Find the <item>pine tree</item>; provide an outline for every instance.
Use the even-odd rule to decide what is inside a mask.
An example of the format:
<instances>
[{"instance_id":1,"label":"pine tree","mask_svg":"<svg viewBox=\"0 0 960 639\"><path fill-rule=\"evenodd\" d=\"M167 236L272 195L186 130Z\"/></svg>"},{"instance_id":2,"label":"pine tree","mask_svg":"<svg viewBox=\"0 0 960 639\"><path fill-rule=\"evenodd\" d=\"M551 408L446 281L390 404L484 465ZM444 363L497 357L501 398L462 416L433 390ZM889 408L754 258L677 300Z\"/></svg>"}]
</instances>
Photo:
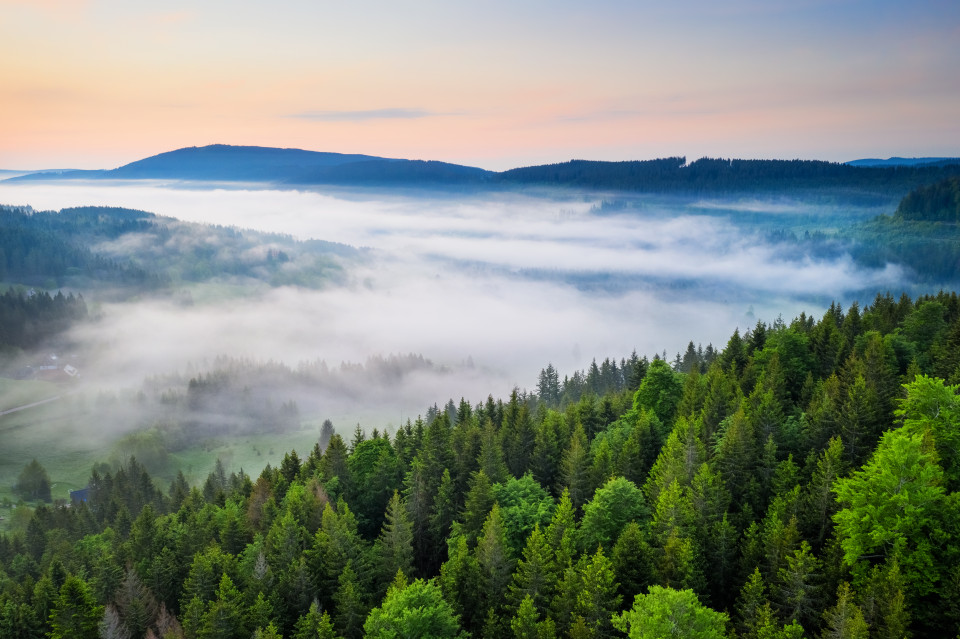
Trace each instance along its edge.
<instances>
[{"instance_id":1,"label":"pine tree","mask_svg":"<svg viewBox=\"0 0 960 639\"><path fill-rule=\"evenodd\" d=\"M303 614L298 620L295 625L292 639L316 639L320 626L322 617L318 602L314 601L311 605L307 613Z\"/></svg>"},{"instance_id":2,"label":"pine tree","mask_svg":"<svg viewBox=\"0 0 960 639\"><path fill-rule=\"evenodd\" d=\"M763 578L758 568L754 568L753 572L742 588L737 603L737 629L741 637L752 639L759 637L761 628L765 622L765 616L764 609L771 610Z\"/></svg>"},{"instance_id":3,"label":"pine tree","mask_svg":"<svg viewBox=\"0 0 960 639\"><path fill-rule=\"evenodd\" d=\"M806 627L811 627L815 624L817 615L822 609L819 587L821 578L819 561L813 555L808 543L804 540L798 549L787 557L786 565L779 569L773 595L774 602L781 619L798 622Z\"/></svg>"},{"instance_id":4,"label":"pine tree","mask_svg":"<svg viewBox=\"0 0 960 639\"><path fill-rule=\"evenodd\" d=\"M449 471L445 468L429 519L429 526L430 538L434 541L435 547L432 554L435 560L435 565L431 565L431 572L435 572L446 558L446 547L445 541L448 537L452 526L457 514L457 489ZM443 552L437 551L441 547Z\"/></svg>"},{"instance_id":5,"label":"pine tree","mask_svg":"<svg viewBox=\"0 0 960 639\"><path fill-rule=\"evenodd\" d=\"M457 532L456 525L449 541L448 559L441 568L440 584L446 599L452 603L455 612L459 615L463 627L473 634L477 634L481 629L485 610L483 606L483 575L482 570L474 554L470 552L465 536Z\"/></svg>"},{"instance_id":6,"label":"pine tree","mask_svg":"<svg viewBox=\"0 0 960 639\"><path fill-rule=\"evenodd\" d=\"M659 549L654 549L654 559L653 563L656 577L655 581L672 588L683 589L693 589L697 591L704 591L704 577L698 566L694 545L691 539L680 535L677 528L673 528Z\"/></svg>"},{"instance_id":7,"label":"pine tree","mask_svg":"<svg viewBox=\"0 0 960 639\"><path fill-rule=\"evenodd\" d=\"M529 598L537 611L545 611L554 593L556 585L556 570L553 564L553 552L548 545L544 535L538 525L528 538L522 557L518 562L513 577L513 581L510 585L508 599L514 609L518 609L521 603Z\"/></svg>"},{"instance_id":8,"label":"pine tree","mask_svg":"<svg viewBox=\"0 0 960 639\"><path fill-rule=\"evenodd\" d=\"M413 461L404 481L404 503L408 519L411 525L412 544L414 561L418 574L428 574L434 571L435 567L440 565L435 550L438 541L433 538L430 527L430 514L433 506L434 496L431 492L431 482L427 480L425 466L417 456ZM448 470L444 467L443 472L449 476Z\"/></svg>"},{"instance_id":9,"label":"pine tree","mask_svg":"<svg viewBox=\"0 0 960 639\"><path fill-rule=\"evenodd\" d=\"M534 477L541 485L551 490L557 485L561 455L559 439L559 433L562 428L561 417L557 412L550 410L541 419L537 420L533 454L530 467Z\"/></svg>"},{"instance_id":10,"label":"pine tree","mask_svg":"<svg viewBox=\"0 0 960 639\"><path fill-rule=\"evenodd\" d=\"M497 431L492 421L488 419L484 425L481 440L480 454L478 459L479 469L493 483L505 481L509 472L504 457L503 446L501 442L501 433Z\"/></svg>"},{"instance_id":11,"label":"pine tree","mask_svg":"<svg viewBox=\"0 0 960 639\"><path fill-rule=\"evenodd\" d=\"M839 428L846 451L846 461L852 466L857 467L864 461L877 434L877 423L876 408L878 399L875 392L868 388L862 375L858 374L848 389L844 400L841 406L838 418Z\"/></svg>"},{"instance_id":12,"label":"pine tree","mask_svg":"<svg viewBox=\"0 0 960 639\"><path fill-rule=\"evenodd\" d=\"M803 495L802 519L805 531L812 540L814 547L819 547L823 544L832 528L832 517L838 508L832 489L835 482L846 473L846 465L843 458L843 445L839 437L832 437L826 448L817 459L816 467Z\"/></svg>"},{"instance_id":13,"label":"pine tree","mask_svg":"<svg viewBox=\"0 0 960 639\"><path fill-rule=\"evenodd\" d=\"M357 523L345 501L341 501L337 506L338 514L328 502L324 509L320 528L314 536L313 545L305 552L309 573L316 588L322 605L328 607L332 604L332 595L339 586L339 578L348 563L360 567L364 561L365 546L357 531Z\"/></svg>"},{"instance_id":14,"label":"pine tree","mask_svg":"<svg viewBox=\"0 0 960 639\"><path fill-rule=\"evenodd\" d=\"M564 490L561 495L551 521L544 532L548 547L554 551L554 563L556 567L558 578L574 559L575 551L575 539L578 533L576 526L574 508L568 491Z\"/></svg>"},{"instance_id":15,"label":"pine tree","mask_svg":"<svg viewBox=\"0 0 960 639\"><path fill-rule=\"evenodd\" d=\"M574 507L578 509L584 504L594 488L590 472L590 460L586 437L583 427L578 424L575 428L568 447L562 456L560 478L562 487L569 491L569 495Z\"/></svg>"},{"instance_id":16,"label":"pine tree","mask_svg":"<svg viewBox=\"0 0 960 639\"><path fill-rule=\"evenodd\" d=\"M516 477L522 476L528 469L533 454L535 443L535 432L526 402L520 399L517 388L512 391L509 403L505 407L502 429L507 465L511 474Z\"/></svg>"},{"instance_id":17,"label":"pine tree","mask_svg":"<svg viewBox=\"0 0 960 639\"><path fill-rule=\"evenodd\" d=\"M335 623L340 634L347 639L361 639L363 631L363 625L369 610L365 602L363 592L359 586L357 576L353 568L352 562L348 562L339 578L339 586L333 598L336 604Z\"/></svg>"},{"instance_id":18,"label":"pine tree","mask_svg":"<svg viewBox=\"0 0 960 639\"><path fill-rule=\"evenodd\" d=\"M470 481L470 486L465 501L462 519L462 530L469 544L472 545L480 534L483 525L494 503L492 488L492 482L482 469L473 474Z\"/></svg>"},{"instance_id":19,"label":"pine tree","mask_svg":"<svg viewBox=\"0 0 960 639\"><path fill-rule=\"evenodd\" d=\"M115 594L116 612L122 620L125 628L132 637L142 637L154 622L159 611L159 606L153 594L141 581L138 575L132 568L128 568L120 587Z\"/></svg>"},{"instance_id":20,"label":"pine tree","mask_svg":"<svg viewBox=\"0 0 960 639\"><path fill-rule=\"evenodd\" d=\"M517 608L517 612L511 620L510 625L511 630L515 639L539 639L541 623L539 619L540 615L530 596L529 595L524 597Z\"/></svg>"},{"instance_id":21,"label":"pine tree","mask_svg":"<svg viewBox=\"0 0 960 639\"><path fill-rule=\"evenodd\" d=\"M896 639L909 636L910 615L904 594L905 583L897 562L892 561L880 566L874 566L866 579L858 603L864 615L864 620L871 629L871 636L883 639Z\"/></svg>"},{"instance_id":22,"label":"pine tree","mask_svg":"<svg viewBox=\"0 0 960 639\"><path fill-rule=\"evenodd\" d=\"M581 587L577 595L574 614L583 619L593 636L607 636L610 632L612 615L620 609L621 597L617 592L618 586L611 563L605 556L601 547L596 552L584 566L580 578Z\"/></svg>"},{"instance_id":23,"label":"pine tree","mask_svg":"<svg viewBox=\"0 0 960 639\"><path fill-rule=\"evenodd\" d=\"M643 487L649 503L656 504L660 491L667 488L676 479L682 487L689 486L699 468L706 460L706 451L698 435L699 429L699 422L680 417L667 439Z\"/></svg>"},{"instance_id":24,"label":"pine tree","mask_svg":"<svg viewBox=\"0 0 960 639\"><path fill-rule=\"evenodd\" d=\"M624 601L632 601L635 595L639 594L650 584L652 576L648 560L650 550L645 538L643 531L637 522L630 522L625 526L612 550L611 559L616 580L620 584L619 591Z\"/></svg>"},{"instance_id":25,"label":"pine tree","mask_svg":"<svg viewBox=\"0 0 960 639\"><path fill-rule=\"evenodd\" d=\"M397 572L401 571L405 574L413 574L414 570L413 533L413 527L399 494L395 492L388 505L382 530L374 548L378 561L380 592L385 592L386 588Z\"/></svg>"},{"instance_id":26,"label":"pine tree","mask_svg":"<svg viewBox=\"0 0 960 639\"><path fill-rule=\"evenodd\" d=\"M209 606L203 617L202 624L197 635L198 639L228 639L247 634L251 631L245 624L242 595L228 576L224 574L221 579L215 599Z\"/></svg>"},{"instance_id":27,"label":"pine tree","mask_svg":"<svg viewBox=\"0 0 960 639\"><path fill-rule=\"evenodd\" d=\"M477 560L482 572L484 583L483 591L487 602L486 607L499 610L503 605L508 586L511 580L514 564L502 519L499 506L495 503L486 521L477 544L476 552Z\"/></svg>"},{"instance_id":28,"label":"pine tree","mask_svg":"<svg viewBox=\"0 0 960 639\"><path fill-rule=\"evenodd\" d=\"M824 627L821 635L821 639L868 639L868 627L864 619L862 611L854 602L853 594L848 583L843 582L838 589L836 605L823 613Z\"/></svg>"}]
</instances>

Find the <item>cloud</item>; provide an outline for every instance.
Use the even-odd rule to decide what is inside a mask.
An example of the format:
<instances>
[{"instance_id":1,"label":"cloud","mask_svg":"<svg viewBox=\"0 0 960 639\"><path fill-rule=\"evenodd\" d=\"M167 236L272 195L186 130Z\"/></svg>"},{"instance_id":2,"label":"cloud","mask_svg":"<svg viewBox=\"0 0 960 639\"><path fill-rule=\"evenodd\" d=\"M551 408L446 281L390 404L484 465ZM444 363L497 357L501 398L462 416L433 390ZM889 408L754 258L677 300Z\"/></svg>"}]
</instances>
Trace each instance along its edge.
<instances>
[{"instance_id":1,"label":"cloud","mask_svg":"<svg viewBox=\"0 0 960 639\"><path fill-rule=\"evenodd\" d=\"M310 111L293 114L289 117L311 120L339 122L350 121L363 121L387 119L418 119L443 115L448 115L417 108L384 108L382 109L360 110L330 110Z\"/></svg>"}]
</instances>

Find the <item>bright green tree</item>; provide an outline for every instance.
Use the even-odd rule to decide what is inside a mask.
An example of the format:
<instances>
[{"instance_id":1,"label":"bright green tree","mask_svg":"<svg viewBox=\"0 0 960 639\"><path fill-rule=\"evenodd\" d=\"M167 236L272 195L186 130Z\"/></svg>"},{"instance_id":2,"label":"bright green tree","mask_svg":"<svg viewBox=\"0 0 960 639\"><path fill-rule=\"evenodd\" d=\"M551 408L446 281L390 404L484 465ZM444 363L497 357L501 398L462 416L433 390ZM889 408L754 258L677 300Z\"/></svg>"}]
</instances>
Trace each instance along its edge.
<instances>
[{"instance_id":1,"label":"bright green tree","mask_svg":"<svg viewBox=\"0 0 960 639\"><path fill-rule=\"evenodd\" d=\"M515 555L520 553L528 537L536 526L545 526L550 522L554 507L554 501L547 492L535 480L529 472L518 479L512 477L504 483L493 484L492 490L494 498L498 504L511 552Z\"/></svg>"},{"instance_id":2,"label":"bright green tree","mask_svg":"<svg viewBox=\"0 0 960 639\"><path fill-rule=\"evenodd\" d=\"M676 409L683 393L683 385L682 376L672 370L669 364L661 359L655 358L648 367L647 373L634 396L634 407L639 408L647 408L653 411L662 424L672 424Z\"/></svg>"},{"instance_id":3,"label":"bright green tree","mask_svg":"<svg viewBox=\"0 0 960 639\"><path fill-rule=\"evenodd\" d=\"M584 507L579 532L581 548L591 551L602 545L609 553L625 526L630 522L645 523L649 516L649 510L641 490L632 482L622 477L617 477L611 479L595 492L593 497Z\"/></svg>"},{"instance_id":4,"label":"bright green tree","mask_svg":"<svg viewBox=\"0 0 960 639\"><path fill-rule=\"evenodd\" d=\"M911 382L904 385L906 397L901 400L895 415L902 420L904 427L908 432L931 437L938 455L938 461L942 465L947 486L952 490L960 489L960 428L956 428L960 420L960 397L957 393L960 386L947 385L940 379L919 375Z\"/></svg>"},{"instance_id":5,"label":"bright green tree","mask_svg":"<svg viewBox=\"0 0 960 639\"><path fill-rule=\"evenodd\" d=\"M522 601L515 616L511 619L510 627L515 639L553 639L555 635L555 627L553 621L548 618L544 621L540 620L538 611L531 598L527 596Z\"/></svg>"},{"instance_id":6,"label":"bright green tree","mask_svg":"<svg viewBox=\"0 0 960 639\"><path fill-rule=\"evenodd\" d=\"M648 593L637 596L631 609L613 617L613 627L627 634L630 639L662 639L668 637L680 639L721 639L726 637L725 627L729 618L725 613L717 612L702 605L693 590L676 590L659 586L651 586Z\"/></svg>"},{"instance_id":7,"label":"bright green tree","mask_svg":"<svg viewBox=\"0 0 960 639\"><path fill-rule=\"evenodd\" d=\"M945 500L942 484L943 472L937 463L935 453L926 449L922 434L910 434L902 429L885 432L871 459L857 472L836 482L833 488L842 507L834 516L846 564L853 567L866 556L882 559L897 558L915 596L923 596L931 591L939 577L939 567L935 556L936 540L943 536L940 519Z\"/></svg>"},{"instance_id":8,"label":"bright green tree","mask_svg":"<svg viewBox=\"0 0 960 639\"><path fill-rule=\"evenodd\" d=\"M381 605L371 610L364 624L365 637L372 639L393 639L402 637L432 639L440 639L464 637L459 625L459 621L451 606L444 599L440 589L432 580L426 581L419 579L404 588L391 588Z\"/></svg>"}]
</instances>

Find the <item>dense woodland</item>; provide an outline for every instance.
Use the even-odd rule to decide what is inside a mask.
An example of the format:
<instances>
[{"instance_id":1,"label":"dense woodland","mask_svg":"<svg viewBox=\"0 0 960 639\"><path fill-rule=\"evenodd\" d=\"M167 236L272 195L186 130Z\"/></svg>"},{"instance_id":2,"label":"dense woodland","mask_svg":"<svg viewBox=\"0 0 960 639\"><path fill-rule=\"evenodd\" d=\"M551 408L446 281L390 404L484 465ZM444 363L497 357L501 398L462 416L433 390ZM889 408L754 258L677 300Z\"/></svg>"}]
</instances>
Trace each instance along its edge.
<instances>
[{"instance_id":1,"label":"dense woodland","mask_svg":"<svg viewBox=\"0 0 960 639\"><path fill-rule=\"evenodd\" d=\"M9 351L13 349L30 350L49 342L75 323L87 319L87 308L82 296L66 295L59 291L53 296L46 292L9 290L0 296L0 351Z\"/></svg>"},{"instance_id":2,"label":"dense woodland","mask_svg":"<svg viewBox=\"0 0 960 639\"><path fill-rule=\"evenodd\" d=\"M812 160L754 160L702 158L687 164L684 156L656 160L615 162L576 160L562 163L513 169L497 174L494 181L503 183L651 192L655 193L676 192L706 193L726 192L775 191L814 188L822 191L832 188L868 190L885 193L899 193L960 174L960 163L952 163L920 166L866 167Z\"/></svg>"},{"instance_id":3,"label":"dense woodland","mask_svg":"<svg viewBox=\"0 0 960 639\"><path fill-rule=\"evenodd\" d=\"M913 299L880 295L868 308L831 306L821 319L804 316L735 333L721 350L690 348L671 364L660 357L609 361L563 380L550 365L542 371L537 391L438 409L390 434L357 429L350 438L329 434L304 456L292 451L254 477L218 465L201 486L190 487L181 476L169 486L157 487L139 461L93 470L86 502L38 507L17 532L0 538L0 637L396 637L401 636L548 637L667 636L738 637L953 637L960 623L960 398L960 300L955 293Z\"/></svg>"},{"instance_id":4,"label":"dense woodland","mask_svg":"<svg viewBox=\"0 0 960 639\"><path fill-rule=\"evenodd\" d=\"M902 199L895 213L890 216L882 215L868 222L857 225L843 234L848 240L847 245L852 256L864 265L878 267L890 263L904 266L914 281L933 283L960 282L960 178L953 177L913 190Z\"/></svg>"},{"instance_id":5,"label":"dense woodland","mask_svg":"<svg viewBox=\"0 0 960 639\"><path fill-rule=\"evenodd\" d=\"M904 197L897 210L896 217L901 219L919 221L960 223L960 177L953 177L930 185L918 188Z\"/></svg>"},{"instance_id":6,"label":"dense woodland","mask_svg":"<svg viewBox=\"0 0 960 639\"><path fill-rule=\"evenodd\" d=\"M0 536L0 637L208 638L221 637L589 637L732 636L753 638L955 636L960 628L960 300L954 292L914 299L880 294L868 308L832 306L820 319L804 316L735 333L723 348L689 346L683 354L609 359L563 377L551 364L542 369L535 393L516 390L507 398L437 403L395 432L357 429L345 437L326 422L312 451L289 451L278 466L249 474L219 464L200 486L189 486L181 473L170 486L158 486L147 470L163 464L168 445L191 443L191 430L208 432L204 414L232 415L234 432L286 430L299 424L298 406L284 393L325 380L345 392L371 372L385 381L432 365L415 356L367 364L368 370L329 370L321 362L297 368L222 359L212 372L153 382L177 428L136 432L125 444L143 456L95 466L84 499L50 505L50 477L35 461L26 464L14 489L26 502L14 510L12 533ZM199 228L135 211L93 208L51 213L3 208L0 261L7 280L39 285L82 282L144 290L226 274L274 283L335 277L347 248L271 239L257 263L230 260L257 239L233 229L211 228L223 253L199 241L182 253L180 240ZM879 218L846 236L802 238L822 254L849 251L861 262L900 263L935 281L955 281L960 272L956 223L957 182L954 178L910 194L894 216ZM0 344L29 350L87 315L83 297L20 289L0 295ZM146 266L112 252L120 239L142 236L166 247ZM701 164L704 181L733 169L762 181L782 168L723 164Z\"/></svg>"},{"instance_id":7,"label":"dense woodland","mask_svg":"<svg viewBox=\"0 0 960 639\"><path fill-rule=\"evenodd\" d=\"M301 242L288 236L185 222L140 211L110 207L81 207L52 211L35 211L29 207L0 206L0 279L45 288L73 287L85 290L114 291L122 297L136 296L183 284L238 278L261 281L270 285L295 285L314 288L323 286L343 275L340 259L357 255L360 251L344 245L316 240Z\"/></svg>"},{"instance_id":8,"label":"dense woodland","mask_svg":"<svg viewBox=\"0 0 960 639\"><path fill-rule=\"evenodd\" d=\"M120 209L101 209L102 215L92 214L92 209L72 209L73 213L37 212L28 207L0 206L0 279L29 285L56 288L65 286L72 277L117 285L130 285L154 287L163 283L163 279L128 261L118 261L92 251L90 245L97 238L114 239L125 233L144 232L151 227L151 214Z\"/></svg>"}]
</instances>

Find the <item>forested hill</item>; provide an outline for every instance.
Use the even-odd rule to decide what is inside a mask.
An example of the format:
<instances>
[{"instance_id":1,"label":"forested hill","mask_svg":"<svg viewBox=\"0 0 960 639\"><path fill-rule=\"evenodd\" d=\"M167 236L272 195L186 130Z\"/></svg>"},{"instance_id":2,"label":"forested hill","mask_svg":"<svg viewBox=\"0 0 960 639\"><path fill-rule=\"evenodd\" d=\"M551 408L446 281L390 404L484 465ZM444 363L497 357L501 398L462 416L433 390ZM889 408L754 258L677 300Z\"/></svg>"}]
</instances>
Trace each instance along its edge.
<instances>
[{"instance_id":1,"label":"forested hill","mask_svg":"<svg viewBox=\"0 0 960 639\"><path fill-rule=\"evenodd\" d=\"M901 202L896 213L896 217L903 220L960 223L960 177L953 177L927 186L921 187L909 193Z\"/></svg>"},{"instance_id":2,"label":"forested hill","mask_svg":"<svg viewBox=\"0 0 960 639\"><path fill-rule=\"evenodd\" d=\"M108 289L127 297L186 283L233 278L255 279L274 285L325 286L343 274L342 261L358 254L357 250L345 245L316 240L301 243L288 236L186 222L141 211L111 207L77 207L54 211L36 211L29 207L0 206L0 280L10 283L51 289L65 287L88 291Z\"/></svg>"},{"instance_id":3,"label":"forested hill","mask_svg":"<svg viewBox=\"0 0 960 639\"><path fill-rule=\"evenodd\" d=\"M288 637L657 637L953 637L960 625L960 400L954 383L960 379L960 298L946 293L914 300L881 295L868 308L831 306L819 320L804 315L734 333L721 351L689 349L681 373L662 360L632 359L579 376L596 384L578 398L566 397L551 366L543 370L541 395L515 392L507 399L460 403L388 434L357 428L351 439L326 431L309 453L290 452L254 477L218 463L201 487L188 486L182 475L161 490L137 461L94 469L84 502L17 508L15 532L0 537L0 637ZM36 464L26 464L17 487L24 493L48 480Z\"/></svg>"},{"instance_id":4,"label":"forested hill","mask_svg":"<svg viewBox=\"0 0 960 639\"><path fill-rule=\"evenodd\" d=\"M886 264L897 264L906 267L915 281L953 288L960 285L960 177L952 177L911 191L903 197L894 215L881 215L872 220L854 226L841 234L849 239L850 254L860 263L869 267L877 267Z\"/></svg>"},{"instance_id":5,"label":"forested hill","mask_svg":"<svg viewBox=\"0 0 960 639\"><path fill-rule=\"evenodd\" d=\"M853 160L845 163L854 166L906 166L955 164L960 163L960 158L956 157L922 157L916 158L892 157L885 159L878 159L874 158Z\"/></svg>"},{"instance_id":6,"label":"forested hill","mask_svg":"<svg viewBox=\"0 0 960 639\"><path fill-rule=\"evenodd\" d=\"M514 169L498 174L496 178L499 183L578 187L582 188L656 192L719 192L774 191L798 189L851 188L876 190L882 192L904 192L919 185L930 183L948 176L960 175L960 159L954 164L927 166L877 166L863 167L846 164L807 160L750 160L702 158L689 164L681 157L645 161L623 162L604 162L577 160L564 163Z\"/></svg>"},{"instance_id":7,"label":"forested hill","mask_svg":"<svg viewBox=\"0 0 960 639\"><path fill-rule=\"evenodd\" d=\"M775 191L794 189L860 189L900 196L913 188L960 174L960 160L944 160L929 164L873 164L866 166L809 160L754 160L702 158L688 164L683 157L621 162L574 160L557 164L517 168L497 173L474 167L440 162L262 147L213 145L186 148L164 153L111 170L38 172L11 179L23 181L80 179L96 180L161 179L267 183L277 185L328 185L421 188L513 189L533 186L593 190L668 193Z\"/></svg>"}]
</instances>

